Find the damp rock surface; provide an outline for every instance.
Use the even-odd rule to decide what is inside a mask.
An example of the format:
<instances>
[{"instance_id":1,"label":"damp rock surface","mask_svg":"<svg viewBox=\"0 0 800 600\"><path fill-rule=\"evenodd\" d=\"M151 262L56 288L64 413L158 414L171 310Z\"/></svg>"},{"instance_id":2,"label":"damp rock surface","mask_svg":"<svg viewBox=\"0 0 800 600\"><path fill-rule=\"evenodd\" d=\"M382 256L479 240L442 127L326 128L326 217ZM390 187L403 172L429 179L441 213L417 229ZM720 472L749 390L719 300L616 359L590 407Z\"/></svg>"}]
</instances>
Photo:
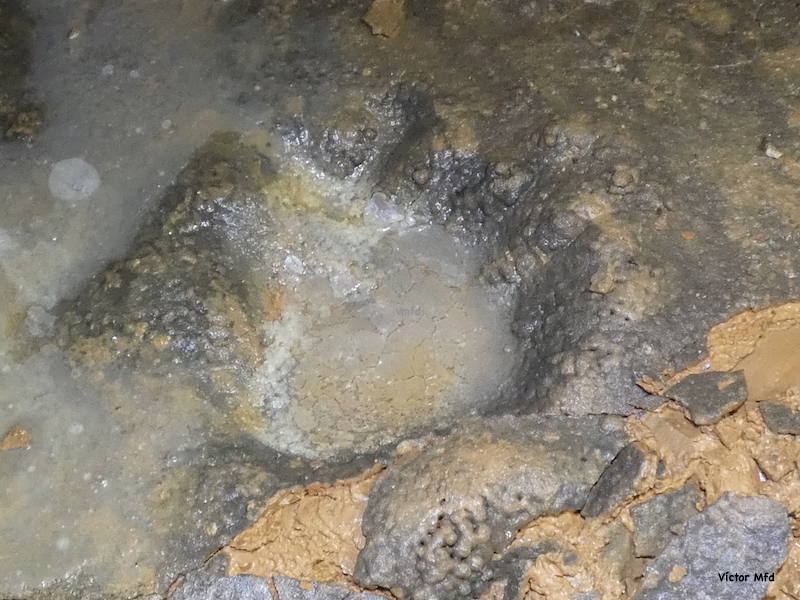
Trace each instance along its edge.
<instances>
[{"instance_id":1,"label":"damp rock surface","mask_svg":"<svg viewBox=\"0 0 800 600\"><path fill-rule=\"evenodd\" d=\"M266 168L254 152L237 143L236 136L219 135L202 148L163 201L154 223L139 234L135 247L126 259L111 265L90 283L65 314L61 324L63 343L79 363L95 368L121 362L132 368L162 373L190 361L199 379L208 386L223 390L236 382L241 370L254 367L262 351L254 320L264 308L253 291L243 285L240 274L246 267L250 243L256 244L251 234L269 222L256 191ZM238 228L239 238L230 238L231 227Z\"/></svg>"},{"instance_id":2,"label":"damp rock surface","mask_svg":"<svg viewBox=\"0 0 800 600\"><path fill-rule=\"evenodd\" d=\"M62 319L62 341L78 363L90 368L116 364L163 375L181 369L217 396L248 398L242 407L255 415L252 434L275 450L314 459L375 451L405 436L452 425L460 415L486 410L508 384L517 360L518 341L510 330L513 294L508 286L490 286L479 276L485 253L417 215L380 192L367 196L365 187L326 179L289 163L280 169L232 134L219 134L201 149L162 201L156 220L141 232L129 257L110 266L88 286Z\"/></svg>"},{"instance_id":3,"label":"damp rock surface","mask_svg":"<svg viewBox=\"0 0 800 600\"><path fill-rule=\"evenodd\" d=\"M6 1L0 11L0 143L5 143L20 138L24 139L35 133L41 123L41 114L39 109L28 104L27 77L31 62L31 53L33 21L22 2L15 0Z\"/></svg>"},{"instance_id":4,"label":"damp rock surface","mask_svg":"<svg viewBox=\"0 0 800 600\"><path fill-rule=\"evenodd\" d=\"M742 598L756 600L763 597L769 584L767 580L755 581L755 574L772 574L786 558L790 534L786 508L774 500L755 497L744 497L727 493L716 503L687 521L683 534L669 543L662 553L646 568L643 590L636 596L637 600L669 600L688 597L711 600Z\"/></svg>"},{"instance_id":5,"label":"damp rock surface","mask_svg":"<svg viewBox=\"0 0 800 600\"><path fill-rule=\"evenodd\" d=\"M458 242L436 227L386 233L358 249L345 236L372 235L360 228L337 229L335 223L322 223L322 230L306 232L306 237L319 236L320 248L295 251L309 272L290 278L281 289L282 315L267 327L266 360L257 370L254 386L271 425L261 436L265 443L283 451L310 457L331 456L344 451L362 452L381 447L404 435L453 424L459 416L486 409L506 385L514 365L517 345L511 333L507 297L499 290L482 285L477 278L480 253Z\"/></svg>"}]
</instances>

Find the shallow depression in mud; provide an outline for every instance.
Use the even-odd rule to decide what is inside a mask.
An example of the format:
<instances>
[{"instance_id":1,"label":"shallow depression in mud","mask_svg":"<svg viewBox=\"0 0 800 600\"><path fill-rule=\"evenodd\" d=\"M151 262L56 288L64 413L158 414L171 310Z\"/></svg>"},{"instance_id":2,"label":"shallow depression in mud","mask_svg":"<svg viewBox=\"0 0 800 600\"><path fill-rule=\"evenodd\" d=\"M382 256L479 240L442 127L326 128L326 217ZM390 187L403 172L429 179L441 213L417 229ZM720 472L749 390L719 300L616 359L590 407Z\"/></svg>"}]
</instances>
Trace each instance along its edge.
<instances>
[{"instance_id":1,"label":"shallow depression in mud","mask_svg":"<svg viewBox=\"0 0 800 600\"><path fill-rule=\"evenodd\" d=\"M266 191L273 206L301 205L300 211L273 210L279 223L270 257L273 267L266 285L273 319L263 329L266 342L265 358L253 382L254 401L266 419L258 438L275 449L312 458L328 458L343 453L372 451L406 436L448 425L487 406L500 392L516 364L516 343L511 330L512 290L488 285L479 278L484 252L461 242L439 226L420 222L382 192L373 193L367 201L355 199L340 209L314 180L288 192L285 185L274 185Z\"/></svg>"},{"instance_id":2,"label":"shallow depression in mud","mask_svg":"<svg viewBox=\"0 0 800 600\"><path fill-rule=\"evenodd\" d=\"M295 157L276 157L270 174L248 188L232 157L252 151L223 146L233 184L178 188L216 200L220 190L243 189L224 201L233 207L259 207L242 213L252 217L242 232L233 210L211 218L204 212L212 202L175 209L161 225L144 232L163 241L133 248L130 260L110 265L73 307L76 327L61 349L48 343L52 324L32 336L36 341L25 361L0 373L0 433L19 425L33 436L32 449L24 454L1 456L0 471L13 510L0 512L0 525L16 539L29 538L25 551L0 549L0 553L16 580L0 590L16 593L27 585L47 586L66 574L92 578L97 586L122 579L128 588L147 590L155 578L167 583L172 572L159 566L163 555L187 536L203 535L197 555L215 550L246 522L248 506L256 507L268 492L301 480L305 462L271 452L347 465L354 456L376 452L401 440L451 426L491 405L509 384L520 353L510 326L515 298L513 285L490 285L480 276L487 254L435 224L411 199L389 196L368 183L326 177ZM219 277L205 291L201 278L185 272L185 256L194 257L194 230L179 219L198 210L204 248L219 240L229 260L236 260L243 292L220 293L219 263L192 265L195 274L206 269ZM170 349L184 342L224 346L223 335L245 338L248 361L238 361L235 351L226 360L186 358ZM193 310L208 291L208 324L180 328L169 321L176 310ZM130 265L157 252L159 268L139 274ZM175 294L137 301L145 290L178 286ZM184 498L201 493L202 511L187 511ZM300 466L290 473L276 464L285 459ZM203 150L191 164L205 174ZM36 398L36 402L17 402L20 393ZM133 282L121 287L119 272Z\"/></svg>"}]
</instances>

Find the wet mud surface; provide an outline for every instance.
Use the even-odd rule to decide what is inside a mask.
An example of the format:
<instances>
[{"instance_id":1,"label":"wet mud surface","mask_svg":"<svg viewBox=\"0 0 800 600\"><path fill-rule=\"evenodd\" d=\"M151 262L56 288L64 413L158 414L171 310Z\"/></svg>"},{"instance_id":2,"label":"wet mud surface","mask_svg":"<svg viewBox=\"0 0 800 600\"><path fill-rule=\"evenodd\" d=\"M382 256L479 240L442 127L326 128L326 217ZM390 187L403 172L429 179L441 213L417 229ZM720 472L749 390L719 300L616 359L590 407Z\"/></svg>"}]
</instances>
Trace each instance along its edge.
<instances>
[{"instance_id":1,"label":"wet mud surface","mask_svg":"<svg viewBox=\"0 0 800 600\"><path fill-rule=\"evenodd\" d=\"M794 598L800 594L797 506L800 417L800 333L797 190L800 183L800 9L790 2L694 1L279 1L15 1L0 5L0 421L0 599L75 598L431 599ZM742 585L717 579L717 573L751 573Z\"/></svg>"}]
</instances>

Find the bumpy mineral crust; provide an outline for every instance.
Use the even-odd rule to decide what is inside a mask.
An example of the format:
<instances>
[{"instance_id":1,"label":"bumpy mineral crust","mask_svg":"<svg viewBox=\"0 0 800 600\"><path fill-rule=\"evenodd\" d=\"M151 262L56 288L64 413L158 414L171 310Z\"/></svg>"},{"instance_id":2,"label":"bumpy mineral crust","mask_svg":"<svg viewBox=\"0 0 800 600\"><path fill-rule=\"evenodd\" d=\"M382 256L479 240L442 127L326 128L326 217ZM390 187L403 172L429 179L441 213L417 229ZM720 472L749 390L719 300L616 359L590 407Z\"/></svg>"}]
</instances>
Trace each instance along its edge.
<instances>
[{"instance_id":1,"label":"bumpy mineral crust","mask_svg":"<svg viewBox=\"0 0 800 600\"><path fill-rule=\"evenodd\" d=\"M397 596L419 600L459 598L478 593L493 577L492 557L506 549L518 528L539 516L580 509L597 478L626 442L621 419L610 417L526 417L522 418L505 417L469 423L451 436L435 441L419 455L391 469L373 488L362 526L367 542L357 561L355 577L361 585L389 588Z\"/></svg>"},{"instance_id":2,"label":"bumpy mineral crust","mask_svg":"<svg viewBox=\"0 0 800 600\"><path fill-rule=\"evenodd\" d=\"M92 281L63 318L62 338L74 357L84 364L99 366L113 361L166 373L177 364L192 363L194 372L215 390L225 391L242 372L254 368L263 350L255 325L264 317L264 304L259 302L258 290L246 286L241 275L252 262L271 220L259 191L271 168L255 150L239 144L237 135L219 134L201 148L164 199L152 226L144 228L128 258L112 265Z\"/></svg>"},{"instance_id":3,"label":"bumpy mineral crust","mask_svg":"<svg viewBox=\"0 0 800 600\"><path fill-rule=\"evenodd\" d=\"M41 109L27 102L26 77L30 68L33 21L25 8L25 3L18 0L6 0L0 8L0 143L11 140L29 138L38 131L42 118Z\"/></svg>"}]
</instances>

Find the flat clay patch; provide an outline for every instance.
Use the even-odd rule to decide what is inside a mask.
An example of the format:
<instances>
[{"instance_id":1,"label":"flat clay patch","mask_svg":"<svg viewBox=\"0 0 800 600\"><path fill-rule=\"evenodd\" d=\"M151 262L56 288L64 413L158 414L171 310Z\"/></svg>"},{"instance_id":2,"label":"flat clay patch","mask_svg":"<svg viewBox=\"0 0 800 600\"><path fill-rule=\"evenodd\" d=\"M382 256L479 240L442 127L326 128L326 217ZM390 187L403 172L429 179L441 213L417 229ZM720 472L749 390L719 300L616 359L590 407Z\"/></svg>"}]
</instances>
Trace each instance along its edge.
<instances>
[{"instance_id":1,"label":"flat clay patch","mask_svg":"<svg viewBox=\"0 0 800 600\"><path fill-rule=\"evenodd\" d=\"M349 585L357 556L365 541L361 532L361 521L370 491L381 469L377 467L357 477L328 484L315 483L305 487L293 487L279 492L270 499L261 515L252 526L237 535L223 551L229 558L228 575L253 575L265 578L284 576L306 581L330 582Z\"/></svg>"}]
</instances>

